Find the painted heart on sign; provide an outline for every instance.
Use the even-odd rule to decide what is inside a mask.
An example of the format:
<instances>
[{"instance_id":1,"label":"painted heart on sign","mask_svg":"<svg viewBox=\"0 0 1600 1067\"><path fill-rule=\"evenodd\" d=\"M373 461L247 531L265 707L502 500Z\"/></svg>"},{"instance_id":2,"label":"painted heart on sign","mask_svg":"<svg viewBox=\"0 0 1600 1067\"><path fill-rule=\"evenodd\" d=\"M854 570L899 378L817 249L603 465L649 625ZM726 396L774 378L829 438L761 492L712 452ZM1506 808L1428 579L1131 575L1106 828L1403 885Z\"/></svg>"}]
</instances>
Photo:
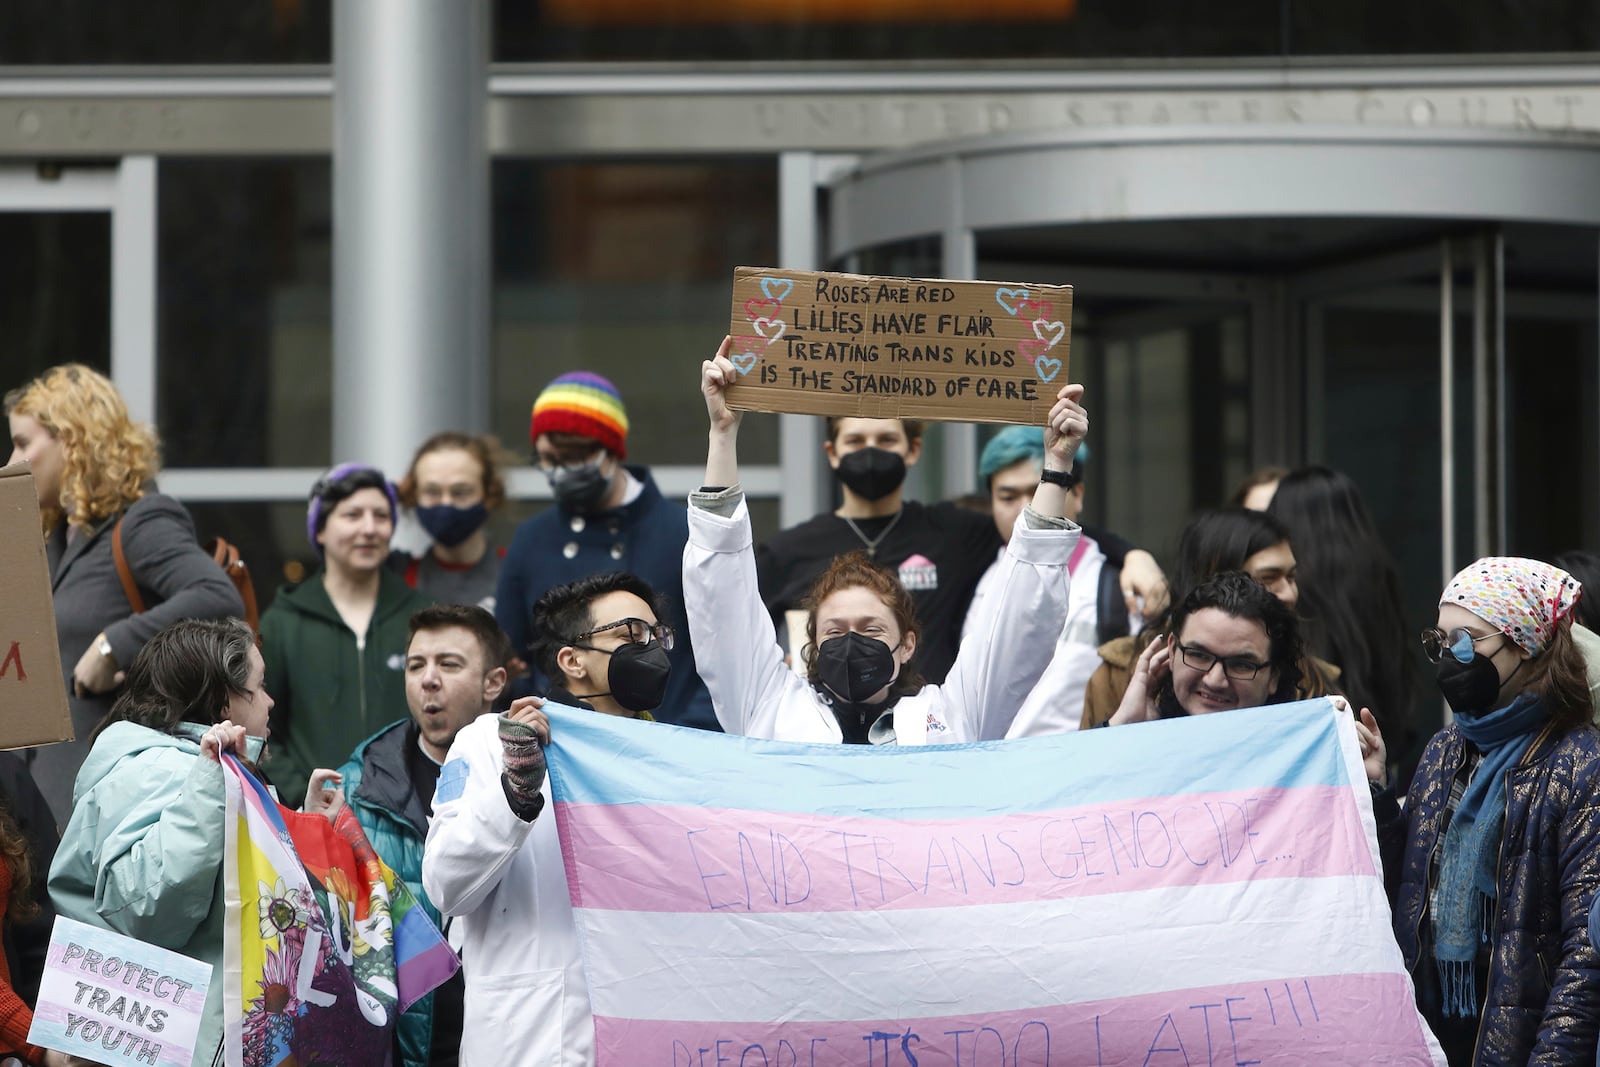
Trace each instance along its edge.
<instances>
[{"instance_id":1,"label":"painted heart on sign","mask_svg":"<svg viewBox=\"0 0 1600 1067\"><path fill-rule=\"evenodd\" d=\"M1038 358L1048 351L1050 346L1042 340L1032 339L1023 339L1017 346L1018 353L1032 363L1036 362Z\"/></svg>"},{"instance_id":2,"label":"painted heart on sign","mask_svg":"<svg viewBox=\"0 0 1600 1067\"><path fill-rule=\"evenodd\" d=\"M786 331L786 325L783 320L763 317L752 321L752 328L765 340L765 344L769 346L781 338ZM775 327L775 332L767 332Z\"/></svg>"},{"instance_id":3,"label":"painted heart on sign","mask_svg":"<svg viewBox=\"0 0 1600 1067\"><path fill-rule=\"evenodd\" d=\"M1061 370L1062 362L1042 355L1035 362L1036 373L1041 381L1047 383L1051 382Z\"/></svg>"},{"instance_id":4,"label":"painted heart on sign","mask_svg":"<svg viewBox=\"0 0 1600 1067\"><path fill-rule=\"evenodd\" d=\"M1032 324L1035 337L1042 341L1046 341L1048 349L1054 347L1066 336L1066 326L1061 321L1046 321L1042 319L1037 319Z\"/></svg>"},{"instance_id":5,"label":"painted heart on sign","mask_svg":"<svg viewBox=\"0 0 1600 1067\"><path fill-rule=\"evenodd\" d=\"M753 321L765 317L770 314L781 314L782 308L781 301L753 298L745 303L744 308L747 318Z\"/></svg>"},{"instance_id":6,"label":"painted heart on sign","mask_svg":"<svg viewBox=\"0 0 1600 1067\"><path fill-rule=\"evenodd\" d=\"M759 355L752 351L745 351L731 355L731 361L740 375L747 375L760 359Z\"/></svg>"},{"instance_id":7,"label":"painted heart on sign","mask_svg":"<svg viewBox=\"0 0 1600 1067\"><path fill-rule=\"evenodd\" d=\"M1028 298L1030 294L1029 290L1022 288L1011 288L1001 287L996 290L996 298L999 305L1010 315L1017 315L1016 301ZM1012 302L1008 304L1007 299L1011 298Z\"/></svg>"},{"instance_id":8,"label":"painted heart on sign","mask_svg":"<svg viewBox=\"0 0 1600 1067\"><path fill-rule=\"evenodd\" d=\"M781 303L793 289L794 284L792 280L779 278L763 277L760 283L761 290L764 296Z\"/></svg>"},{"instance_id":9,"label":"painted heart on sign","mask_svg":"<svg viewBox=\"0 0 1600 1067\"><path fill-rule=\"evenodd\" d=\"M1053 307L1050 301L1029 299L1017 303L1017 314L1026 320L1049 319L1053 317Z\"/></svg>"}]
</instances>

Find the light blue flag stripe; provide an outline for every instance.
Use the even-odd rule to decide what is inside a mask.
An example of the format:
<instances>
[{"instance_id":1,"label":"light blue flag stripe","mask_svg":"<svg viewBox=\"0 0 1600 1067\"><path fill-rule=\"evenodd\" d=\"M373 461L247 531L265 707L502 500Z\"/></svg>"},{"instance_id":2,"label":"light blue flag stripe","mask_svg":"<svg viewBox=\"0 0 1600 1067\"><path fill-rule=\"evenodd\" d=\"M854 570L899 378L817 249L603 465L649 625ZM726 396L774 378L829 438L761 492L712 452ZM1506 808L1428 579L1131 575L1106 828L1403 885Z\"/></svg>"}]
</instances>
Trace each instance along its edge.
<instances>
[{"instance_id":1,"label":"light blue flag stripe","mask_svg":"<svg viewBox=\"0 0 1600 1067\"><path fill-rule=\"evenodd\" d=\"M787 813L933 819L967 817L1199 792L1342 785L1349 782L1335 737L1338 711L1326 699L1022 740L933 747L857 746L774 742L617 718L551 704L545 707L553 726L548 765L557 802L681 806L687 794L697 806ZM624 773L593 776L579 770L600 762L626 765ZM1229 754L1208 767L1192 766L1195 752ZM761 769L753 776L749 770L752 755ZM1018 807L1018 797L1029 797L1030 807Z\"/></svg>"}]
</instances>

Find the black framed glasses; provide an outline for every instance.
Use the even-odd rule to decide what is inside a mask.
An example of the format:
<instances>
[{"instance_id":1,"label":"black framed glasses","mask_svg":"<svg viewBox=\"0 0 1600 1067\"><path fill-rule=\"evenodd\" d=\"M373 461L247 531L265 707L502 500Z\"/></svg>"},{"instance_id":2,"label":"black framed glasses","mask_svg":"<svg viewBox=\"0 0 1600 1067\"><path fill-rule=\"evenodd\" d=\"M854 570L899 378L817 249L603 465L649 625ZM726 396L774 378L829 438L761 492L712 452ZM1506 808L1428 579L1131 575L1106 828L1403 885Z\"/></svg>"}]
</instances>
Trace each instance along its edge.
<instances>
[{"instance_id":1,"label":"black framed glasses","mask_svg":"<svg viewBox=\"0 0 1600 1067\"><path fill-rule=\"evenodd\" d=\"M533 463L545 472L580 468L600 461L605 451L603 446L597 444L590 449L559 451L554 457L547 457L535 451L532 457Z\"/></svg>"},{"instance_id":2,"label":"black framed glasses","mask_svg":"<svg viewBox=\"0 0 1600 1067\"><path fill-rule=\"evenodd\" d=\"M583 639L622 627L626 627L626 641L632 643L646 643L652 638L658 641L665 650L671 651L675 643L675 632L672 627L664 623L648 623L640 619L631 617L610 622L574 636L571 644L578 647L587 647L580 644Z\"/></svg>"},{"instance_id":3,"label":"black framed glasses","mask_svg":"<svg viewBox=\"0 0 1600 1067\"><path fill-rule=\"evenodd\" d=\"M1498 630L1486 635L1475 635L1464 627L1453 628L1448 633L1436 627L1429 627L1420 632L1423 649L1429 660L1436 663L1440 662L1447 651L1460 663L1470 663L1474 656L1476 643L1503 635Z\"/></svg>"},{"instance_id":4,"label":"black framed glasses","mask_svg":"<svg viewBox=\"0 0 1600 1067\"><path fill-rule=\"evenodd\" d=\"M1209 671L1216 663L1221 662L1226 676L1238 680L1252 680L1267 664L1257 662L1246 657L1221 657L1202 647L1190 645L1179 645L1178 650L1181 658L1186 666L1203 674Z\"/></svg>"}]
</instances>

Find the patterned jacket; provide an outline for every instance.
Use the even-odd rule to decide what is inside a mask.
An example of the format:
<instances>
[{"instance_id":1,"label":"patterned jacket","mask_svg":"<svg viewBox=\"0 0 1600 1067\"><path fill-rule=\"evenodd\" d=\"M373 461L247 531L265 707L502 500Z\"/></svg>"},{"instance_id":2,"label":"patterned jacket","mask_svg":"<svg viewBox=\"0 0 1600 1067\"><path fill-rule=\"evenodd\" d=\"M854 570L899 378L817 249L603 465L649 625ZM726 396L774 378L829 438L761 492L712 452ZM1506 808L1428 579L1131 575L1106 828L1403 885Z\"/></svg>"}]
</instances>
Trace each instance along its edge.
<instances>
[{"instance_id":1,"label":"patterned jacket","mask_svg":"<svg viewBox=\"0 0 1600 1067\"><path fill-rule=\"evenodd\" d=\"M1600 876L1600 730L1587 725L1561 736L1540 736L1509 776L1491 960L1474 1065L1594 1065L1600 1028L1600 956L1589 942L1586 921ZM1466 741L1453 724L1436 734L1426 747L1409 790L1404 815L1389 794L1376 804L1380 839L1393 910L1394 931L1409 971L1416 977L1428 902L1431 858L1442 837L1452 782L1466 758Z\"/></svg>"}]
</instances>

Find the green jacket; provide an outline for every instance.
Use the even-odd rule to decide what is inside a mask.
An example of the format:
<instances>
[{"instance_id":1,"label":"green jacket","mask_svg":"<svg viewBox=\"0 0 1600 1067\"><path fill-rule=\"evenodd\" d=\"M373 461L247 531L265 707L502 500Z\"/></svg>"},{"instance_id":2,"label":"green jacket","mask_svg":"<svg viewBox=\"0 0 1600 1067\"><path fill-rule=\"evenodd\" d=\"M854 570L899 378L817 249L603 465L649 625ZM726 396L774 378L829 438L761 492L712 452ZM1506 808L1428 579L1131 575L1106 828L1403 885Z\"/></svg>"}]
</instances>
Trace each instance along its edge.
<instances>
[{"instance_id":1,"label":"green jacket","mask_svg":"<svg viewBox=\"0 0 1600 1067\"><path fill-rule=\"evenodd\" d=\"M405 584L403 577L383 568L376 607L362 640L345 625L325 590L321 571L297 586L280 591L261 619L262 650L266 667L264 686L275 702L270 718L271 736L266 770L286 805L300 807L311 771L317 767L334 768L344 763L359 743L381 727L407 715L403 671L410 615L433 602Z\"/></svg>"},{"instance_id":2,"label":"green jacket","mask_svg":"<svg viewBox=\"0 0 1600 1067\"><path fill-rule=\"evenodd\" d=\"M418 744L418 731L410 718L384 728L361 744L340 770L345 797L380 858L406 883L436 925L443 926L438 911L429 900L422 885L422 867L429 812L421 804L406 774L406 753ZM429 993L401 1016L397 1030L403 1067L428 1067L433 1029L433 994Z\"/></svg>"},{"instance_id":3,"label":"green jacket","mask_svg":"<svg viewBox=\"0 0 1600 1067\"><path fill-rule=\"evenodd\" d=\"M202 726L181 722L172 735L123 721L107 727L97 738L75 782L72 813L49 873L50 900L58 914L172 950L214 966L192 1064L212 1065L222 1040L224 912L223 869L225 793L221 765L198 756ZM246 754L259 755L259 742Z\"/></svg>"}]
</instances>

